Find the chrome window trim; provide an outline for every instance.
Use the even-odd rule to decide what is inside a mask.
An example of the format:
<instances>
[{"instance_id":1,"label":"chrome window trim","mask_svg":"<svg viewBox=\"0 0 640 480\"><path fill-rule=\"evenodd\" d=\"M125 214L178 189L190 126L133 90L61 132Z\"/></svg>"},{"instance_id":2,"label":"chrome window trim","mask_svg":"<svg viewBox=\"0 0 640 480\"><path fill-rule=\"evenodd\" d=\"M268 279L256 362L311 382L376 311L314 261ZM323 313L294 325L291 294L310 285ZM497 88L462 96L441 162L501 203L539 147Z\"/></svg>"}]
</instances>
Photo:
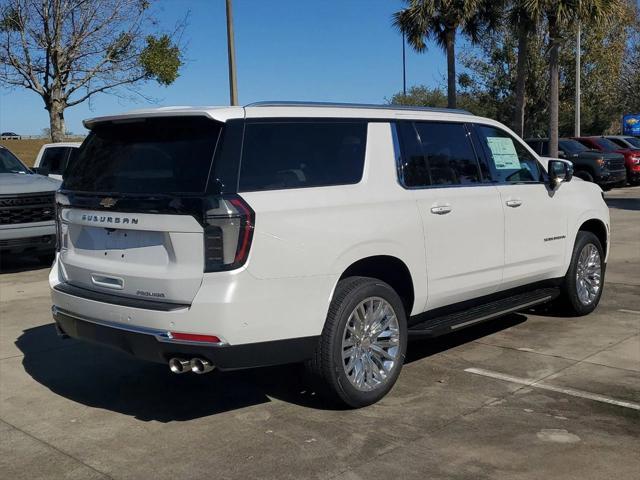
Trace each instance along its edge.
<instances>
[{"instance_id":1,"label":"chrome window trim","mask_svg":"<svg viewBox=\"0 0 640 480\"><path fill-rule=\"evenodd\" d=\"M59 315L70 317L82 321L105 327L133 333L141 334L155 337L157 341L165 343L206 346L219 347L228 345L227 341L215 342L205 342L185 340L177 340L172 337L170 331L148 327L127 325L121 323L95 319L83 316L61 309L55 305L51 307L54 319Z\"/></svg>"}]
</instances>

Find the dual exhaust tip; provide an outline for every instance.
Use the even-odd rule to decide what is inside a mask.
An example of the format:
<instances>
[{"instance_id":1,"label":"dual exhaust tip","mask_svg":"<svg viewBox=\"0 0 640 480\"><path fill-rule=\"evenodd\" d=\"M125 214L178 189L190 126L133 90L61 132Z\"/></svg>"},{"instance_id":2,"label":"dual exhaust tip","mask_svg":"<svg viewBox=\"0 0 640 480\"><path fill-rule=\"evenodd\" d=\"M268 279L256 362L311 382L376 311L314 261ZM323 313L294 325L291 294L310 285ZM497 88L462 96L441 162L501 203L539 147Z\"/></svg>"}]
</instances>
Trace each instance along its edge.
<instances>
[{"instance_id":1,"label":"dual exhaust tip","mask_svg":"<svg viewBox=\"0 0 640 480\"><path fill-rule=\"evenodd\" d=\"M199 358L194 358L190 360L182 358L171 358L169 361L169 367L171 371L176 374L182 374L190 371L197 374L203 374L212 371L215 367L208 360Z\"/></svg>"}]
</instances>

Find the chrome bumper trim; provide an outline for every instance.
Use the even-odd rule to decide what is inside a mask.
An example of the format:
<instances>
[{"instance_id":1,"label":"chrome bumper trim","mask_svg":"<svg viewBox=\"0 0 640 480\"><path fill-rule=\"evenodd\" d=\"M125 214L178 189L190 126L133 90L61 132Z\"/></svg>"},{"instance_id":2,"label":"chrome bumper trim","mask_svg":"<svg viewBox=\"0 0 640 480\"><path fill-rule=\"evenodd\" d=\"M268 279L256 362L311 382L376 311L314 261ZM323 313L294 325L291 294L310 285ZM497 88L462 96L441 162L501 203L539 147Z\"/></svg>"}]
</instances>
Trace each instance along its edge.
<instances>
[{"instance_id":1,"label":"chrome bumper trim","mask_svg":"<svg viewBox=\"0 0 640 480\"><path fill-rule=\"evenodd\" d=\"M165 343L184 345L194 345L215 347L226 346L229 344L225 341L215 343L211 342L189 341L185 340L176 340L171 336L171 332L164 330L147 327L127 325L125 324L90 318L66 311L54 305L52 308L52 313L54 320L60 315L70 317L82 321L99 325L104 327L111 328L133 333L148 335L155 337L157 341Z\"/></svg>"}]
</instances>

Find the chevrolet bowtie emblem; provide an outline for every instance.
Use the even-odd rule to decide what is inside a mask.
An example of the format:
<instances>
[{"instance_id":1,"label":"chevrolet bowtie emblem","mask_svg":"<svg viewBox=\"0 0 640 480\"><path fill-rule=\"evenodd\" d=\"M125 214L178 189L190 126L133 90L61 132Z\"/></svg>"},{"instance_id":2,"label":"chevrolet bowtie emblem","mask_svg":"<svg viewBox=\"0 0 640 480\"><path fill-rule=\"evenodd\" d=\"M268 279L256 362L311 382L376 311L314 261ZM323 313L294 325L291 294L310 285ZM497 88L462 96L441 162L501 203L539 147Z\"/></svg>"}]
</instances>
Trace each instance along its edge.
<instances>
[{"instance_id":1,"label":"chevrolet bowtie emblem","mask_svg":"<svg viewBox=\"0 0 640 480\"><path fill-rule=\"evenodd\" d=\"M101 199L100 204L101 206L107 208L113 207L117 202L117 200L113 198L109 197L108 197Z\"/></svg>"}]
</instances>

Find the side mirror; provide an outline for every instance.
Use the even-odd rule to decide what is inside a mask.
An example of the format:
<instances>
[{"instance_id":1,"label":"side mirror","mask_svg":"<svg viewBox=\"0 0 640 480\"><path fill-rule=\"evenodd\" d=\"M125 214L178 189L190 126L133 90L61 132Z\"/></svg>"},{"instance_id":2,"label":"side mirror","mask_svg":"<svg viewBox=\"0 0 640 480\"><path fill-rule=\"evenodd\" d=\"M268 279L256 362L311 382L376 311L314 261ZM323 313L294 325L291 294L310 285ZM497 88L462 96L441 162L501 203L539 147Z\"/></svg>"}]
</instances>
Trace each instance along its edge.
<instances>
[{"instance_id":1,"label":"side mirror","mask_svg":"<svg viewBox=\"0 0 640 480\"><path fill-rule=\"evenodd\" d=\"M561 183L568 182L572 179L574 170L573 165L570 161L557 159L548 160L548 165L549 185L551 189L557 189Z\"/></svg>"},{"instance_id":2,"label":"side mirror","mask_svg":"<svg viewBox=\"0 0 640 480\"><path fill-rule=\"evenodd\" d=\"M567 157L566 153L562 150L558 150L558 157L561 159L566 159Z\"/></svg>"},{"instance_id":3,"label":"side mirror","mask_svg":"<svg viewBox=\"0 0 640 480\"><path fill-rule=\"evenodd\" d=\"M50 174L50 169L47 167L33 167L32 170L35 173L40 175L47 176Z\"/></svg>"}]
</instances>

